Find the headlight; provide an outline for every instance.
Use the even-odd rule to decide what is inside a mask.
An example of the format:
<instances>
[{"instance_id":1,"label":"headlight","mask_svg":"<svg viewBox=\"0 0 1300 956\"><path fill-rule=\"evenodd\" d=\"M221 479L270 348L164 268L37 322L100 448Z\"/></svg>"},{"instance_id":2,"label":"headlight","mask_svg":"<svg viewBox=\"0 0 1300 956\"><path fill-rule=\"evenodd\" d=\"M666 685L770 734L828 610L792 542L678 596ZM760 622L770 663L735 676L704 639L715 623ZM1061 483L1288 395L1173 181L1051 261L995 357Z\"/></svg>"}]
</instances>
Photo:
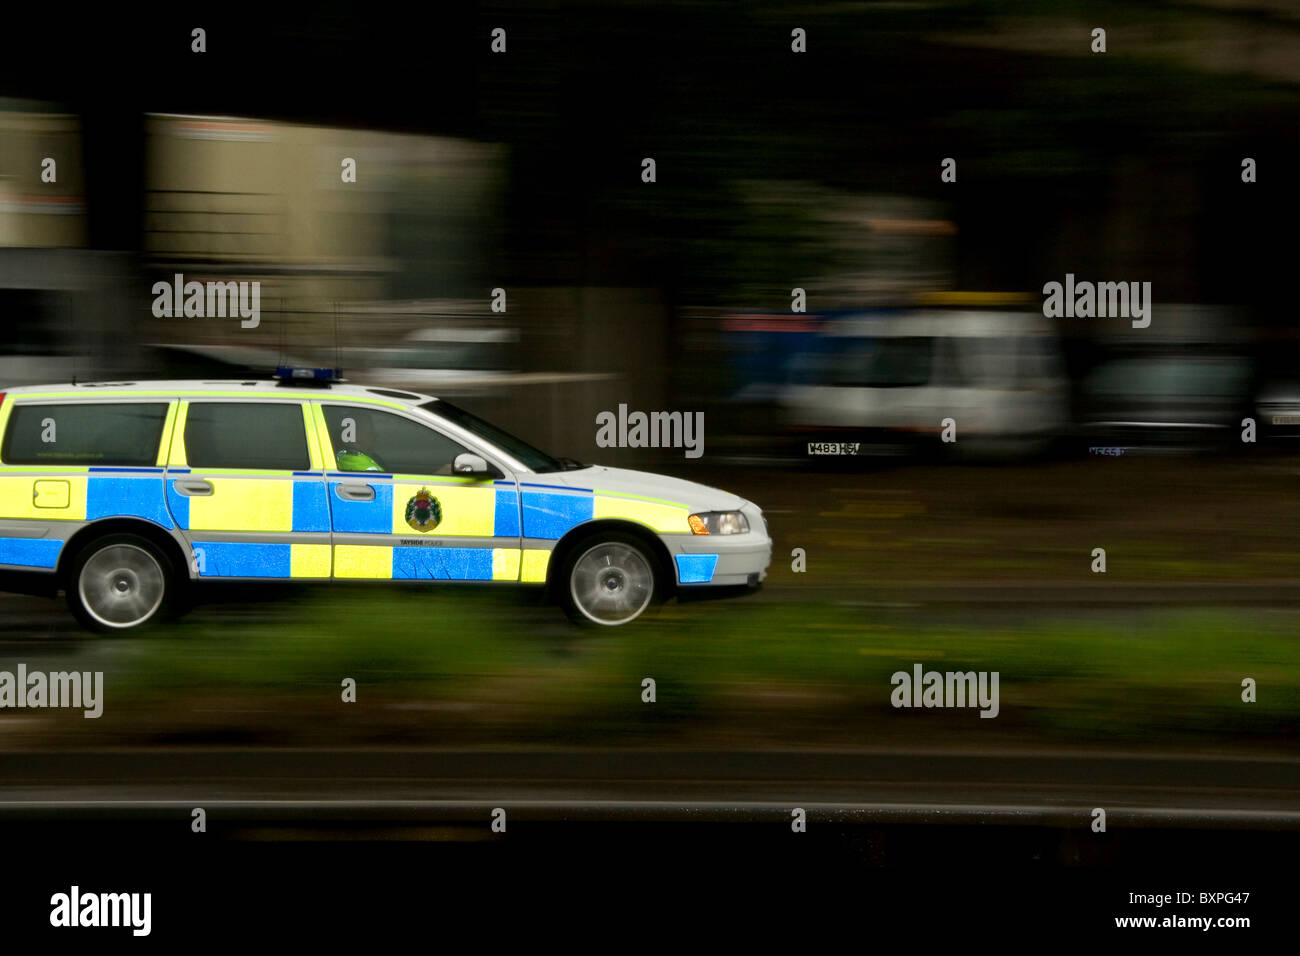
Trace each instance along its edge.
<instances>
[{"instance_id":1,"label":"headlight","mask_svg":"<svg viewBox=\"0 0 1300 956\"><path fill-rule=\"evenodd\" d=\"M744 533L750 531L746 517L740 511L728 511L726 512L709 512L690 515L688 521L693 533L697 535L706 535L710 534L725 535Z\"/></svg>"}]
</instances>

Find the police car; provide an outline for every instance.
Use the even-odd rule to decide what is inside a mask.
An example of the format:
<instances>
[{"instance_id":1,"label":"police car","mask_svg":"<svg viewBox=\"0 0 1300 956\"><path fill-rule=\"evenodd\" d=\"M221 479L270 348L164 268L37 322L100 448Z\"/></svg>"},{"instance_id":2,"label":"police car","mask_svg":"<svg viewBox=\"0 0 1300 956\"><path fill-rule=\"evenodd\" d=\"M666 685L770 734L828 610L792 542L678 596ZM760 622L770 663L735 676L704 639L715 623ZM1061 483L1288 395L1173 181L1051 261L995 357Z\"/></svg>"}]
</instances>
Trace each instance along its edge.
<instances>
[{"instance_id":1,"label":"police car","mask_svg":"<svg viewBox=\"0 0 1300 956\"><path fill-rule=\"evenodd\" d=\"M616 626L634 621L655 600L699 590L757 587L766 575L772 549L761 510L735 495L688 481L552 457L453 404L413 392L345 384L318 370L283 370L278 381L158 381L22 387L0 394L0 570L7 589L27 590L34 574L47 589L62 587L74 616L89 629L112 632L142 626L182 603L175 600L188 582L223 579L483 581L545 586L577 624Z\"/></svg>"}]
</instances>

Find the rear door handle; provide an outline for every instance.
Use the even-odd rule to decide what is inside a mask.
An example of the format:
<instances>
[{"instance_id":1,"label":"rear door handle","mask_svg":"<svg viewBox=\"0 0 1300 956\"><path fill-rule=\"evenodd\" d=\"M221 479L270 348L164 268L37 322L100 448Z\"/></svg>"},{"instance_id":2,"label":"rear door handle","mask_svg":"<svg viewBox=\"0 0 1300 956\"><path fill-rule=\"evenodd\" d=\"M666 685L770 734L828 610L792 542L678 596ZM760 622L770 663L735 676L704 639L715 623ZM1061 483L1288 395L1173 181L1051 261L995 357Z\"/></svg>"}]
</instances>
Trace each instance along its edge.
<instances>
[{"instance_id":1,"label":"rear door handle","mask_svg":"<svg viewBox=\"0 0 1300 956\"><path fill-rule=\"evenodd\" d=\"M336 491L341 499L353 501L372 501L376 498L373 486L361 484L339 484Z\"/></svg>"},{"instance_id":2,"label":"rear door handle","mask_svg":"<svg viewBox=\"0 0 1300 956\"><path fill-rule=\"evenodd\" d=\"M199 479L177 479L174 483L174 487L178 494L189 496L211 496L214 492L214 486L210 481Z\"/></svg>"}]
</instances>

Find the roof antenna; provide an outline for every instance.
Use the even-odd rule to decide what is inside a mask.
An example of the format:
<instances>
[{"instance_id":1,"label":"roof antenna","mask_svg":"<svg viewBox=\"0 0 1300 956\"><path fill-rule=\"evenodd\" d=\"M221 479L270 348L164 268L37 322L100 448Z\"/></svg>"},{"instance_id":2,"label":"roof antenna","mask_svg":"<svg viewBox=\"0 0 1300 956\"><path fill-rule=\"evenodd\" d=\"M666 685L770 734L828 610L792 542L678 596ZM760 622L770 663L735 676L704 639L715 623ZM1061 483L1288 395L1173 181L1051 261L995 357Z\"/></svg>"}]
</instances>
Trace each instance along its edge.
<instances>
[{"instance_id":1,"label":"roof antenna","mask_svg":"<svg viewBox=\"0 0 1300 956\"><path fill-rule=\"evenodd\" d=\"M334 358L335 377L342 377L339 361L338 320L338 300L333 301L333 310L334 314L333 318Z\"/></svg>"},{"instance_id":2,"label":"roof antenna","mask_svg":"<svg viewBox=\"0 0 1300 956\"><path fill-rule=\"evenodd\" d=\"M74 342L80 342L80 337L76 335L76 312L75 308L71 308L67 305L71 298L71 293L65 292L64 298L65 304L69 317L69 322L72 328ZM78 350L80 346L74 347L73 358L73 372L71 385L75 386L77 383L79 354Z\"/></svg>"}]
</instances>

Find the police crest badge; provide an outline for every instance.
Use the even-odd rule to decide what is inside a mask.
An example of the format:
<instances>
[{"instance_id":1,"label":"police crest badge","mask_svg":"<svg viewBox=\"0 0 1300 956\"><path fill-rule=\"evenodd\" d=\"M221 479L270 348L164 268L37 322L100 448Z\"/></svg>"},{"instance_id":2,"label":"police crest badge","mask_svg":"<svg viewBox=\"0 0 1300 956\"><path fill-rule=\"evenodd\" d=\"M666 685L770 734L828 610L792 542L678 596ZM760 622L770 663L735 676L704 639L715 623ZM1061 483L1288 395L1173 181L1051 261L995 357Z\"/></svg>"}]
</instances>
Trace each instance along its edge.
<instances>
[{"instance_id":1,"label":"police crest badge","mask_svg":"<svg viewBox=\"0 0 1300 956\"><path fill-rule=\"evenodd\" d=\"M416 531L425 532L434 530L442 520L442 508L440 503L427 488L422 488L408 501L405 513L407 524Z\"/></svg>"}]
</instances>

